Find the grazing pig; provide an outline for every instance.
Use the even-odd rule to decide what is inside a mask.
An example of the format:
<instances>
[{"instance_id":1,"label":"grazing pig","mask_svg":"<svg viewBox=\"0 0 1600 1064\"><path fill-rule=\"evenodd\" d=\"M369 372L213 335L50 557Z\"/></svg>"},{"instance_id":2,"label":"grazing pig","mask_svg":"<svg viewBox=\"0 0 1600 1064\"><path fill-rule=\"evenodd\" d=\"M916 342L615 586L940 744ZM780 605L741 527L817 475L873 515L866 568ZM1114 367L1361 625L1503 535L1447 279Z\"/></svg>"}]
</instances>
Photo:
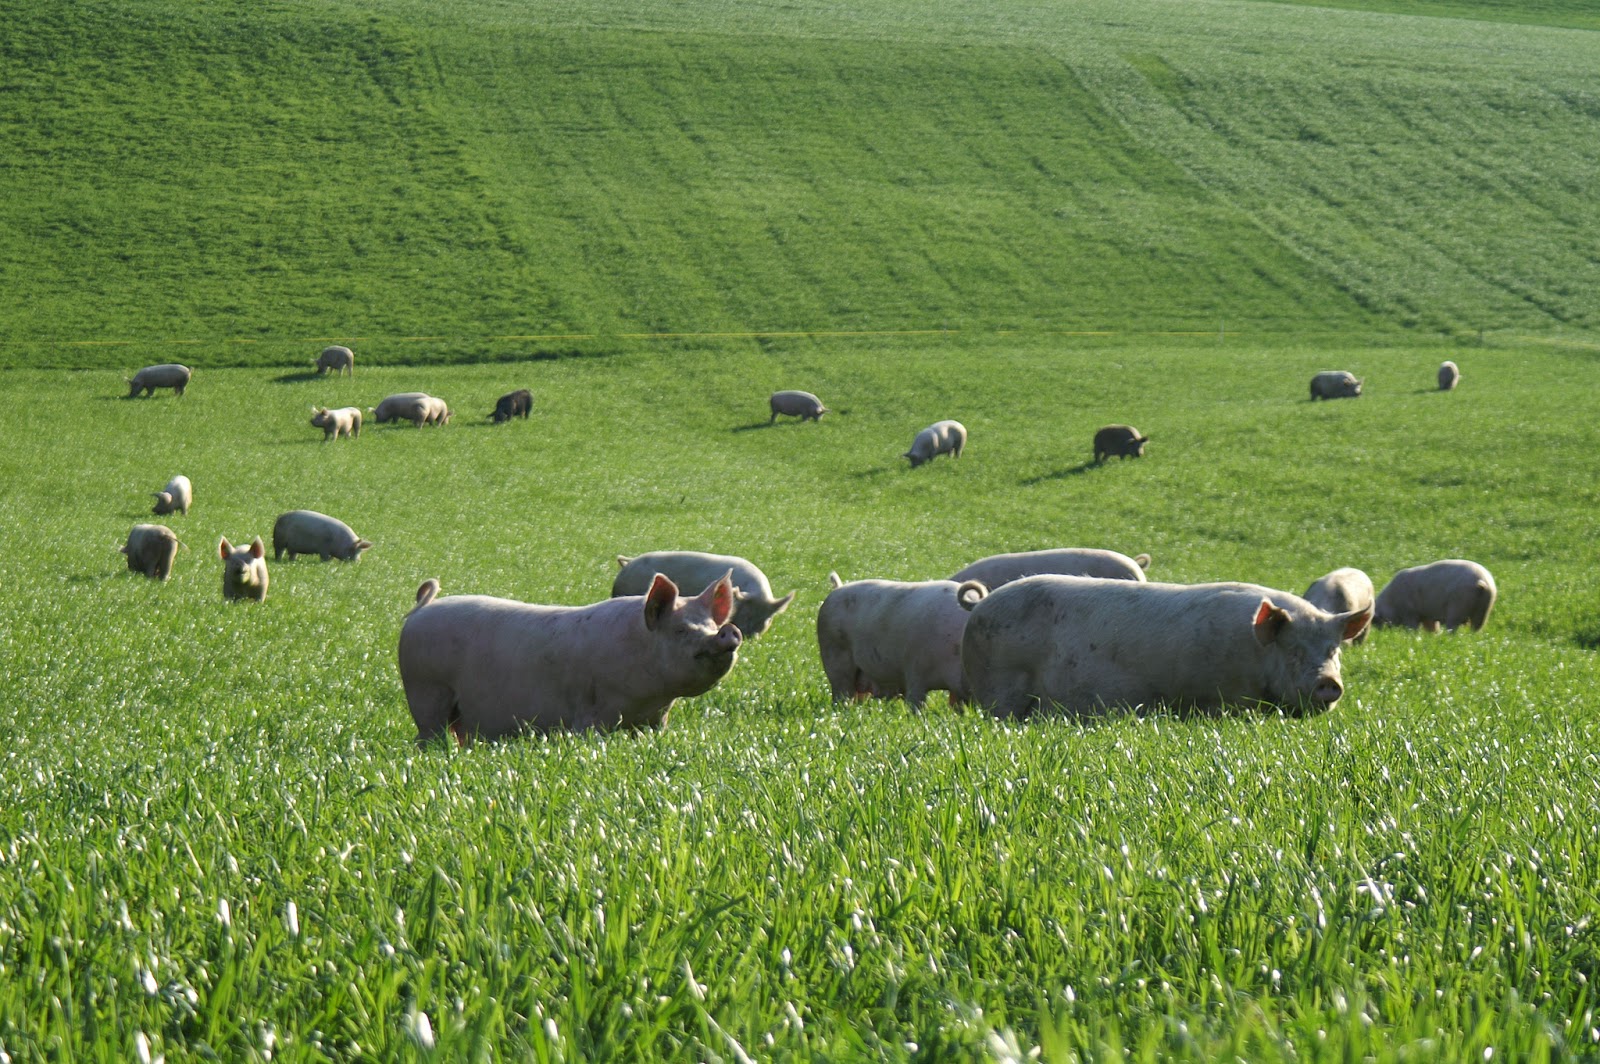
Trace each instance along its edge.
<instances>
[{"instance_id":1,"label":"grazing pig","mask_svg":"<svg viewBox=\"0 0 1600 1064\"><path fill-rule=\"evenodd\" d=\"M527 389L520 389L502 396L498 399L494 410L489 416L493 423L498 424L509 420L514 417L529 418L533 401L531 391Z\"/></svg>"},{"instance_id":2,"label":"grazing pig","mask_svg":"<svg viewBox=\"0 0 1600 1064\"><path fill-rule=\"evenodd\" d=\"M375 407L369 410L377 423L381 424L396 420L409 420L417 427L421 427L430 416L431 406L425 401L433 398L422 392L407 392L388 396Z\"/></svg>"},{"instance_id":3,"label":"grazing pig","mask_svg":"<svg viewBox=\"0 0 1600 1064\"><path fill-rule=\"evenodd\" d=\"M355 358L353 351L348 347L340 345L332 345L325 348L320 354L315 365L319 374L324 374L330 371L337 375L343 372L353 377L353 369Z\"/></svg>"},{"instance_id":4,"label":"grazing pig","mask_svg":"<svg viewBox=\"0 0 1600 1064\"><path fill-rule=\"evenodd\" d=\"M803 420L819 420L828 410L814 394L808 392L795 390L785 390L772 393L769 399L771 414L769 424L774 423L778 415L795 416Z\"/></svg>"},{"instance_id":5,"label":"grazing pig","mask_svg":"<svg viewBox=\"0 0 1600 1064\"><path fill-rule=\"evenodd\" d=\"M911 468L915 468L939 455L948 453L958 460L967 441L967 431L961 423L953 420L942 420L918 432L910 449L901 456L910 460Z\"/></svg>"},{"instance_id":6,"label":"grazing pig","mask_svg":"<svg viewBox=\"0 0 1600 1064\"><path fill-rule=\"evenodd\" d=\"M1312 379L1310 385L1310 397L1312 401L1319 399L1332 399L1344 397L1360 397L1363 381L1346 371L1324 371L1316 374Z\"/></svg>"},{"instance_id":7,"label":"grazing pig","mask_svg":"<svg viewBox=\"0 0 1600 1064\"><path fill-rule=\"evenodd\" d=\"M617 555L618 571L611 593L613 597L642 594L649 588L654 574L662 573L678 586L690 590L707 586L725 572L730 572L733 586L734 617L744 638L754 638L764 633L775 616L785 610L795 598L795 591L780 599L774 599L768 579L760 569L746 559L689 551L659 551L632 557Z\"/></svg>"},{"instance_id":8,"label":"grazing pig","mask_svg":"<svg viewBox=\"0 0 1600 1064\"><path fill-rule=\"evenodd\" d=\"M821 605L817 619L818 645L835 704L861 697L903 697L909 705L920 710L930 690L947 690L951 706L960 707L968 699L961 666L961 640L971 606L988 593L978 581L934 581L907 583L882 580L864 580L843 584L836 573L829 573L833 589Z\"/></svg>"},{"instance_id":9,"label":"grazing pig","mask_svg":"<svg viewBox=\"0 0 1600 1064\"><path fill-rule=\"evenodd\" d=\"M162 491L153 494L156 501L152 510L153 514L162 515L178 512L187 516L193 499L193 489L189 478L180 474L171 478Z\"/></svg>"},{"instance_id":10,"label":"grazing pig","mask_svg":"<svg viewBox=\"0 0 1600 1064\"><path fill-rule=\"evenodd\" d=\"M1342 640L1356 637L1372 618L1370 609L1330 614L1289 593L1243 583L1184 585L1060 576L1035 576L1000 587L976 605L963 637L962 658L971 699L1000 718L1027 718L1038 705L1058 705L1074 716L1097 715L1114 706L1148 706L1158 703L1206 711L1234 701L1276 706L1295 716L1328 710L1342 694L1339 653Z\"/></svg>"},{"instance_id":11,"label":"grazing pig","mask_svg":"<svg viewBox=\"0 0 1600 1064\"><path fill-rule=\"evenodd\" d=\"M996 555L974 562L951 577L953 581L977 580L991 591L1003 585L1028 576L1047 574L1081 576L1144 582L1151 559L1147 553L1131 558L1114 551L1084 548L1059 549Z\"/></svg>"},{"instance_id":12,"label":"grazing pig","mask_svg":"<svg viewBox=\"0 0 1600 1064\"><path fill-rule=\"evenodd\" d=\"M275 562L287 552L292 562L297 554L316 554L324 561L334 558L359 561L363 552L374 545L358 537L348 525L327 515L307 510L294 510L281 515L275 522L272 535Z\"/></svg>"},{"instance_id":13,"label":"grazing pig","mask_svg":"<svg viewBox=\"0 0 1600 1064\"><path fill-rule=\"evenodd\" d=\"M350 438L358 437L362 426L363 416L359 407L349 407L331 410L325 407L314 407L310 425L324 429L324 443L341 435Z\"/></svg>"},{"instance_id":14,"label":"grazing pig","mask_svg":"<svg viewBox=\"0 0 1600 1064\"><path fill-rule=\"evenodd\" d=\"M1137 458L1142 457L1144 446L1150 437L1140 435L1136 428L1126 425L1108 425L1098 430L1094 436L1093 447L1094 462L1098 464L1103 463L1108 457L1115 456L1121 458L1132 457Z\"/></svg>"},{"instance_id":15,"label":"grazing pig","mask_svg":"<svg viewBox=\"0 0 1600 1064\"><path fill-rule=\"evenodd\" d=\"M1375 589L1370 577L1360 569L1346 567L1335 570L1313 582L1302 597L1309 602L1328 613L1343 613L1358 610L1372 610L1375 602ZM1370 628L1365 628L1349 641L1359 644L1364 641Z\"/></svg>"},{"instance_id":16,"label":"grazing pig","mask_svg":"<svg viewBox=\"0 0 1600 1064\"><path fill-rule=\"evenodd\" d=\"M1497 589L1491 573L1480 564L1468 560L1450 559L1400 570L1377 597L1375 623L1380 626L1400 626L1437 632L1441 624L1452 632L1465 622L1474 630L1482 629L1495 603Z\"/></svg>"},{"instance_id":17,"label":"grazing pig","mask_svg":"<svg viewBox=\"0 0 1600 1064\"><path fill-rule=\"evenodd\" d=\"M646 595L612 599L582 607L534 605L485 596L452 596L434 601L440 585L431 579L418 588L417 604L403 623L398 646L399 667L407 700L418 730L417 743L422 746L449 730L462 745L474 738L492 739L527 731L661 727L675 698L698 695L712 688L734 665L742 636L730 620L735 604L731 574L725 573L694 598L682 599L670 578L656 573Z\"/></svg>"},{"instance_id":18,"label":"grazing pig","mask_svg":"<svg viewBox=\"0 0 1600 1064\"><path fill-rule=\"evenodd\" d=\"M257 535L248 547L235 549L224 536L219 541L219 554L224 563L223 582L223 594L225 599L249 598L259 602L265 599L268 587L268 572L264 557L265 549L261 538Z\"/></svg>"},{"instance_id":19,"label":"grazing pig","mask_svg":"<svg viewBox=\"0 0 1600 1064\"><path fill-rule=\"evenodd\" d=\"M1458 367L1453 361L1445 360L1439 367L1437 375L1438 386L1441 391L1453 391L1460 380L1460 372Z\"/></svg>"},{"instance_id":20,"label":"grazing pig","mask_svg":"<svg viewBox=\"0 0 1600 1064\"><path fill-rule=\"evenodd\" d=\"M182 545L173 531L165 526L141 523L133 526L125 544L119 550L127 556L127 566L130 571L141 572L149 578L165 581L169 578L177 552Z\"/></svg>"},{"instance_id":21,"label":"grazing pig","mask_svg":"<svg viewBox=\"0 0 1600 1064\"><path fill-rule=\"evenodd\" d=\"M425 408L422 424L433 426L447 424L453 415L445 401L437 397L427 396L423 401Z\"/></svg>"},{"instance_id":22,"label":"grazing pig","mask_svg":"<svg viewBox=\"0 0 1600 1064\"><path fill-rule=\"evenodd\" d=\"M173 388L176 396L182 396L191 377L193 371L188 367L178 364L162 364L144 367L131 378L124 378L130 385L129 398L135 398L142 389L147 396L152 395L156 388Z\"/></svg>"}]
</instances>

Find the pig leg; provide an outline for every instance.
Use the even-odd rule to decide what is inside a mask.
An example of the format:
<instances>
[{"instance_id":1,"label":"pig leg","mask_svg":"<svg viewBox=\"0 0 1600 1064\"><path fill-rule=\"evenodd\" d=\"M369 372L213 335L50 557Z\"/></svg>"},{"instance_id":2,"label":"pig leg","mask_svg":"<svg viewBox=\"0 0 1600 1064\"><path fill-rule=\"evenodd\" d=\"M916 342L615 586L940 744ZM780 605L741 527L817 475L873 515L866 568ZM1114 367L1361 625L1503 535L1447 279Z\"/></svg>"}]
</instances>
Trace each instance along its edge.
<instances>
[{"instance_id":1,"label":"pig leg","mask_svg":"<svg viewBox=\"0 0 1600 1064\"><path fill-rule=\"evenodd\" d=\"M833 703L840 704L853 701L858 697L860 688L863 681L853 660L848 654L841 658L825 664L825 671L829 682Z\"/></svg>"},{"instance_id":2,"label":"pig leg","mask_svg":"<svg viewBox=\"0 0 1600 1064\"><path fill-rule=\"evenodd\" d=\"M908 680L903 683L905 691L905 700L912 709L920 711L924 706L929 689L914 680Z\"/></svg>"},{"instance_id":3,"label":"pig leg","mask_svg":"<svg viewBox=\"0 0 1600 1064\"><path fill-rule=\"evenodd\" d=\"M997 720L1026 720L1032 715L1037 704L1037 700L1027 689L1027 684L1023 682L1024 678L1020 676L1010 681L1000 684L987 701L989 711Z\"/></svg>"},{"instance_id":4,"label":"pig leg","mask_svg":"<svg viewBox=\"0 0 1600 1064\"><path fill-rule=\"evenodd\" d=\"M462 728L454 690L444 684L416 682L404 684L405 692L418 732L416 740L418 748L424 748L448 732L454 736L458 744L465 745L465 736Z\"/></svg>"}]
</instances>

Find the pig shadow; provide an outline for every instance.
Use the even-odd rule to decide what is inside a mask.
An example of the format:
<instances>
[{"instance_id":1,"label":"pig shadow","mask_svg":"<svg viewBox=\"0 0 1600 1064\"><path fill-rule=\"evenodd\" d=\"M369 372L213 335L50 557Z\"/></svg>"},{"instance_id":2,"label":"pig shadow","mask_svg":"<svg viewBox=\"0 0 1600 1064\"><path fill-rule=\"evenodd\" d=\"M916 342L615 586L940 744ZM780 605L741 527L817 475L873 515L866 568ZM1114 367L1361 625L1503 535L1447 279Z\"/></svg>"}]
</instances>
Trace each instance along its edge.
<instances>
[{"instance_id":1,"label":"pig shadow","mask_svg":"<svg viewBox=\"0 0 1600 1064\"><path fill-rule=\"evenodd\" d=\"M1033 486L1043 483L1081 475L1101 468L1104 463L1096 463L1091 460L1072 467L1062 469L1025 479L1020 482L1023 486Z\"/></svg>"},{"instance_id":2,"label":"pig shadow","mask_svg":"<svg viewBox=\"0 0 1600 1064\"><path fill-rule=\"evenodd\" d=\"M862 479L876 477L892 473L903 467L895 466L880 466L867 469L859 470L850 474L853 478Z\"/></svg>"},{"instance_id":3,"label":"pig shadow","mask_svg":"<svg viewBox=\"0 0 1600 1064\"><path fill-rule=\"evenodd\" d=\"M298 371L282 374L271 379L273 383L282 384L291 384L304 383L317 380L325 380L329 378L312 369L311 371Z\"/></svg>"}]
</instances>

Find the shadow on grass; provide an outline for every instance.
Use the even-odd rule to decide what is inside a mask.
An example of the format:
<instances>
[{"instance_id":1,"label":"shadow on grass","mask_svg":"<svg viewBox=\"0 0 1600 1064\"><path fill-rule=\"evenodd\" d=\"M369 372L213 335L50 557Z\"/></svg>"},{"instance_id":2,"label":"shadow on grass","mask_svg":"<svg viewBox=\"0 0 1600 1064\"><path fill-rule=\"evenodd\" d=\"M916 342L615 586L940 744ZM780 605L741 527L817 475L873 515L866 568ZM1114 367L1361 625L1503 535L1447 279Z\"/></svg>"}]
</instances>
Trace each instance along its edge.
<instances>
[{"instance_id":1,"label":"shadow on grass","mask_svg":"<svg viewBox=\"0 0 1600 1064\"><path fill-rule=\"evenodd\" d=\"M881 466L857 471L848 475L854 478L861 479L876 477L894 472L901 467L897 466Z\"/></svg>"},{"instance_id":2,"label":"shadow on grass","mask_svg":"<svg viewBox=\"0 0 1600 1064\"><path fill-rule=\"evenodd\" d=\"M307 371L297 371L281 374L271 379L273 383L282 384L294 384L320 380L329 380L327 376L314 370Z\"/></svg>"},{"instance_id":3,"label":"shadow on grass","mask_svg":"<svg viewBox=\"0 0 1600 1064\"><path fill-rule=\"evenodd\" d=\"M1069 477L1082 475L1099 468L1100 465L1092 461L1088 461L1075 466L1058 470L1022 480L1021 485L1026 486L1032 486L1042 483L1064 479Z\"/></svg>"}]
</instances>

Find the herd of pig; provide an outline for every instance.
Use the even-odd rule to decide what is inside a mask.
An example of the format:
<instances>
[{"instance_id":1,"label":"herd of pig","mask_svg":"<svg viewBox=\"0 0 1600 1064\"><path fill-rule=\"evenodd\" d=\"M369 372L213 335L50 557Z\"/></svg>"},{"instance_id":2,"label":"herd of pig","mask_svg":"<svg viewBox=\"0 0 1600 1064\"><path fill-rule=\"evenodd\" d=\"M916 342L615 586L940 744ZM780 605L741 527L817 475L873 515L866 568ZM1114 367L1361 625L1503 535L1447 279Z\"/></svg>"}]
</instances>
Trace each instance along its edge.
<instances>
[{"instance_id":1,"label":"herd of pig","mask_svg":"<svg viewBox=\"0 0 1600 1064\"><path fill-rule=\"evenodd\" d=\"M1325 711L1342 697L1341 647L1363 641L1371 625L1481 629L1493 606L1497 589L1490 571L1475 562L1452 558L1402 570L1380 592L1359 569L1341 568L1313 582L1303 595L1237 582L1188 585L1149 582L1150 556L1072 547L981 558L943 581L842 580L835 572L816 619L820 657L834 701L898 697L919 708L931 691L945 690L953 707L974 703L999 718L1025 719L1043 705L1080 717L1150 704L1209 711L1225 704L1260 705L1295 715ZM420 745L450 734L460 743L533 731L659 727L674 700L707 692L729 672L745 639L759 637L796 596L775 597L763 571L746 559L688 551L620 556L610 600L582 607L536 605L474 594L440 598L437 578L422 583L399 636L399 669ZM371 545L338 519L298 509L280 516L273 528L274 557L304 553L355 561ZM264 545L258 536L247 548L220 541L225 598L265 599L268 582ZM165 580L181 544L165 526L139 524L123 548L129 568ZM914 467L947 453L959 458L967 432L958 421L940 421L918 433L905 456ZM372 412L382 421L404 416L419 425L447 423L449 407L422 392L389 397ZM1094 440L1094 458L1140 456L1147 438L1128 425L1101 428ZM809 392L781 391L770 396L770 413L817 421L828 409ZM133 392L171 386L180 396L191 374L185 366L154 366L129 379ZM1360 396L1362 382L1349 373L1329 370L1312 378L1312 400ZM186 513L194 500L190 480L177 475L156 495L155 514ZM361 410L314 408L326 439L360 433ZM524 390L502 397L491 418L527 417L532 397ZM354 371L350 349L330 346L318 361L319 371ZM1446 361L1437 375L1441 390L1454 389L1460 370Z\"/></svg>"}]
</instances>

